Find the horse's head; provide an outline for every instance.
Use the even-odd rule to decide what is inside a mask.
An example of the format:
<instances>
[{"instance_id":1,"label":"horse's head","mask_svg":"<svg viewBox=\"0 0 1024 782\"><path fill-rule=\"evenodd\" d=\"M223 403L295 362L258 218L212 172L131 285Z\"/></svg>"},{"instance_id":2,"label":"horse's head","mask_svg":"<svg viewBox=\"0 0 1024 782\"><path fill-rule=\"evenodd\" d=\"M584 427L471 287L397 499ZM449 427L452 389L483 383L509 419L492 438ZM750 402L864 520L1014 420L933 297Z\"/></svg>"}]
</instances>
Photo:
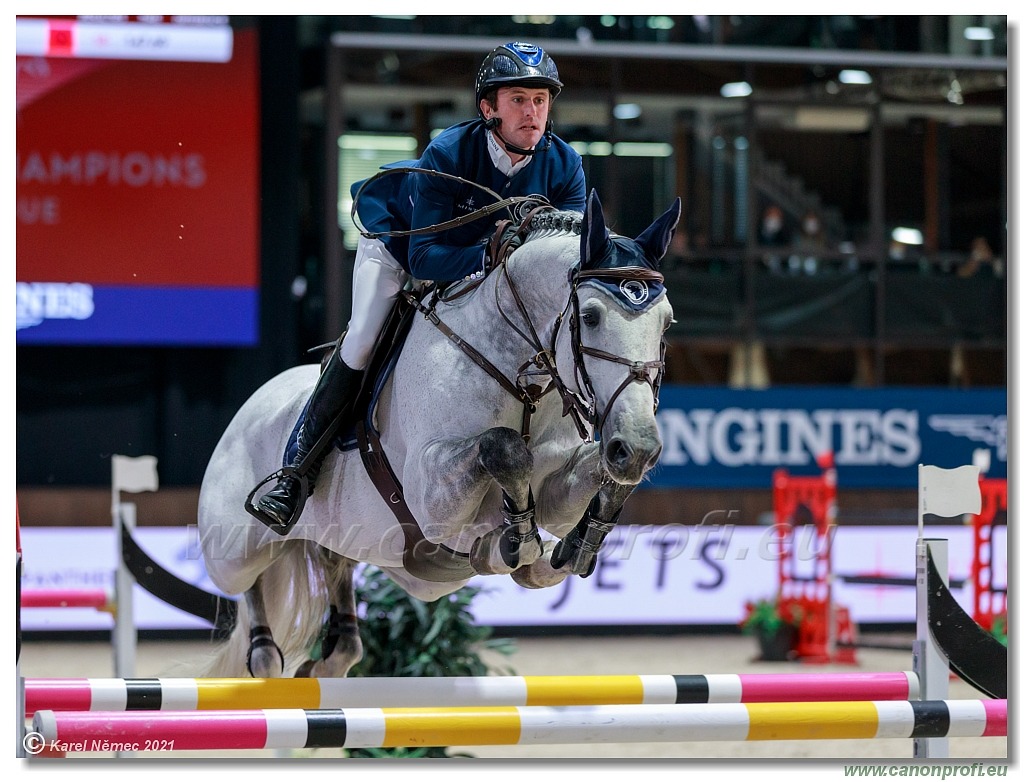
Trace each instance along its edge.
<instances>
[{"instance_id":1,"label":"horse's head","mask_svg":"<svg viewBox=\"0 0 1024 782\"><path fill-rule=\"evenodd\" d=\"M680 217L681 201L677 198L670 208L635 239L615 235L608 231L598 195L592 191L583 217L579 248L579 265L574 271L569 330L577 389L590 404L591 421L601 442L604 465L613 481L625 484L637 484L659 458L662 446L655 419L659 391L664 369L664 334L674 317L659 267Z\"/></svg>"},{"instance_id":2,"label":"horse's head","mask_svg":"<svg viewBox=\"0 0 1024 782\"><path fill-rule=\"evenodd\" d=\"M573 417L581 436L600 439L604 468L616 483L635 485L657 461L662 445L654 417L663 370L664 333L673 319L659 267L682 210L680 200L635 239L609 233L598 196L592 191L585 213L549 211L534 215L520 230L526 229L523 246L510 255L504 267L508 291L507 298L519 311L519 318L512 318L499 302L499 310L521 338L539 352L525 366L534 376L547 376L562 399L564 413Z\"/></svg>"}]
</instances>

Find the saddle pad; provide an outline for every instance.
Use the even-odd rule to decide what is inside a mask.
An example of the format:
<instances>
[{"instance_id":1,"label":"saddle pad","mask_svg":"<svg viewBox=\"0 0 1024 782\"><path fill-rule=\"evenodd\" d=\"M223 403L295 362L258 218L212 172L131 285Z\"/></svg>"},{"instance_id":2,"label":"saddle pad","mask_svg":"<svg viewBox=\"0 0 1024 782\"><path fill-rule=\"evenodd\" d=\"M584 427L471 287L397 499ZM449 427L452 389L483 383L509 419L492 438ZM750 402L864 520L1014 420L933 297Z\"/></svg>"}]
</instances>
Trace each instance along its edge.
<instances>
[{"instance_id":1,"label":"saddle pad","mask_svg":"<svg viewBox=\"0 0 1024 782\"><path fill-rule=\"evenodd\" d=\"M416 311L403 297L399 297L383 328L367 369L367 378L374 378L372 383L364 382L356 404L368 427L372 426L372 418L383 386L394 369L412 323L412 316ZM283 457L283 467L293 464L296 457L298 433L305 419L309 404L307 400L290 434ZM337 433L333 446L342 452L358 448L354 424Z\"/></svg>"}]
</instances>

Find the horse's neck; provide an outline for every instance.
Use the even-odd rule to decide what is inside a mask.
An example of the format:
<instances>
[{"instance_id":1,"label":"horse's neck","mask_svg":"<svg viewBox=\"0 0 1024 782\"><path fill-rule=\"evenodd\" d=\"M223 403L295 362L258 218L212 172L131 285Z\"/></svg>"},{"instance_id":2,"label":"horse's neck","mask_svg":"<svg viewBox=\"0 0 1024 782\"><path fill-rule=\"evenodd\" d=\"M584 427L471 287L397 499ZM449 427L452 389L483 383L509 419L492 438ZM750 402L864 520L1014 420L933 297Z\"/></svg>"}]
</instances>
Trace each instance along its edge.
<instances>
[{"instance_id":1,"label":"horse's neck","mask_svg":"<svg viewBox=\"0 0 1024 782\"><path fill-rule=\"evenodd\" d=\"M551 341L555 323L564 310L569 298L569 273L572 263L563 237L552 237L525 244L509 257L507 264L507 278L496 280L501 307L507 311L511 308L516 318L514 322L521 326L525 323L524 315L520 310L520 302L540 338L543 347L549 349L554 347ZM513 289L518 295L518 303Z\"/></svg>"}]
</instances>

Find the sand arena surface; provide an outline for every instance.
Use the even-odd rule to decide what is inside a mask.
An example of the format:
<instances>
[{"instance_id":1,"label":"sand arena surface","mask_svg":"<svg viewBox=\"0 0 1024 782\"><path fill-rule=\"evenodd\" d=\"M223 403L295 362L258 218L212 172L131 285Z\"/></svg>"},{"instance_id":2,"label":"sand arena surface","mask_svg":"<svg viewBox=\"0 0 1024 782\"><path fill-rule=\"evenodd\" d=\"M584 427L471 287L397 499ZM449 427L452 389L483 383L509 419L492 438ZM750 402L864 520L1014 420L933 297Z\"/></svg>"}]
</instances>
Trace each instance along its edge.
<instances>
[{"instance_id":1,"label":"sand arena surface","mask_svg":"<svg viewBox=\"0 0 1024 782\"><path fill-rule=\"evenodd\" d=\"M910 652L859 649L857 664L808 665L797 662L756 662L756 640L745 636L676 636L569 636L517 639L515 655L487 657L498 667L516 675L778 673L842 671L900 671L913 669ZM688 758L677 766L693 771L696 758L712 761L708 770L732 768L744 773L755 768L771 768L760 761L785 760L787 768L835 768L841 777L842 760L867 763L872 759L914 759L911 739L857 740L718 742L675 743L671 742L471 747L452 747L480 759L543 759L561 767L557 760L594 761L620 759L663 762L644 764L645 769ZM111 677L114 669L111 645L103 642L32 642L22 644L21 673L27 677ZM204 641L141 641L137 650L136 676L193 676L191 669L211 647ZM950 757L970 766L974 759L1007 760L1007 738L949 738ZM344 749L317 750L189 752L175 753L176 758L229 759L280 758L343 759ZM972 699L984 697L955 677L950 683L950 699ZM119 762L114 756L82 752L67 759L107 757ZM137 758L168 760L170 756L139 752ZM60 760L44 761L48 768Z\"/></svg>"}]
</instances>

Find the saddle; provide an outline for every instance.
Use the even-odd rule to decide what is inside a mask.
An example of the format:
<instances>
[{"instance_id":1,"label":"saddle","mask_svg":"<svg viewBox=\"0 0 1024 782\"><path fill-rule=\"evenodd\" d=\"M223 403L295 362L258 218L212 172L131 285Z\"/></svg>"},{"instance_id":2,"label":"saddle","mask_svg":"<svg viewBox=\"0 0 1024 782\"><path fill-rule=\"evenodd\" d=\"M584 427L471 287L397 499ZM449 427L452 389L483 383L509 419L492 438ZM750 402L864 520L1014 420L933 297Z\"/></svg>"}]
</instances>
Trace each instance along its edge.
<instances>
[{"instance_id":1,"label":"saddle","mask_svg":"<svg viewBox=\"0 0 1024 782\"><path fill-rule=\"evenodd\" d=\"M393 370L413 320L415 308L405 296L400 296L388 316L380 332L354 403L355 420L361 422L371 418L381 389ZM307 402L297 419L287 442L283 459L284 466L291 464L296 454L298 434L304 421L308 406ZM336 433L332 447L342 451L352 450L359 446L354 426ZM342 341L341 339L329 344L320 361L321 372Z\"/></svg>"}]
</instances>

